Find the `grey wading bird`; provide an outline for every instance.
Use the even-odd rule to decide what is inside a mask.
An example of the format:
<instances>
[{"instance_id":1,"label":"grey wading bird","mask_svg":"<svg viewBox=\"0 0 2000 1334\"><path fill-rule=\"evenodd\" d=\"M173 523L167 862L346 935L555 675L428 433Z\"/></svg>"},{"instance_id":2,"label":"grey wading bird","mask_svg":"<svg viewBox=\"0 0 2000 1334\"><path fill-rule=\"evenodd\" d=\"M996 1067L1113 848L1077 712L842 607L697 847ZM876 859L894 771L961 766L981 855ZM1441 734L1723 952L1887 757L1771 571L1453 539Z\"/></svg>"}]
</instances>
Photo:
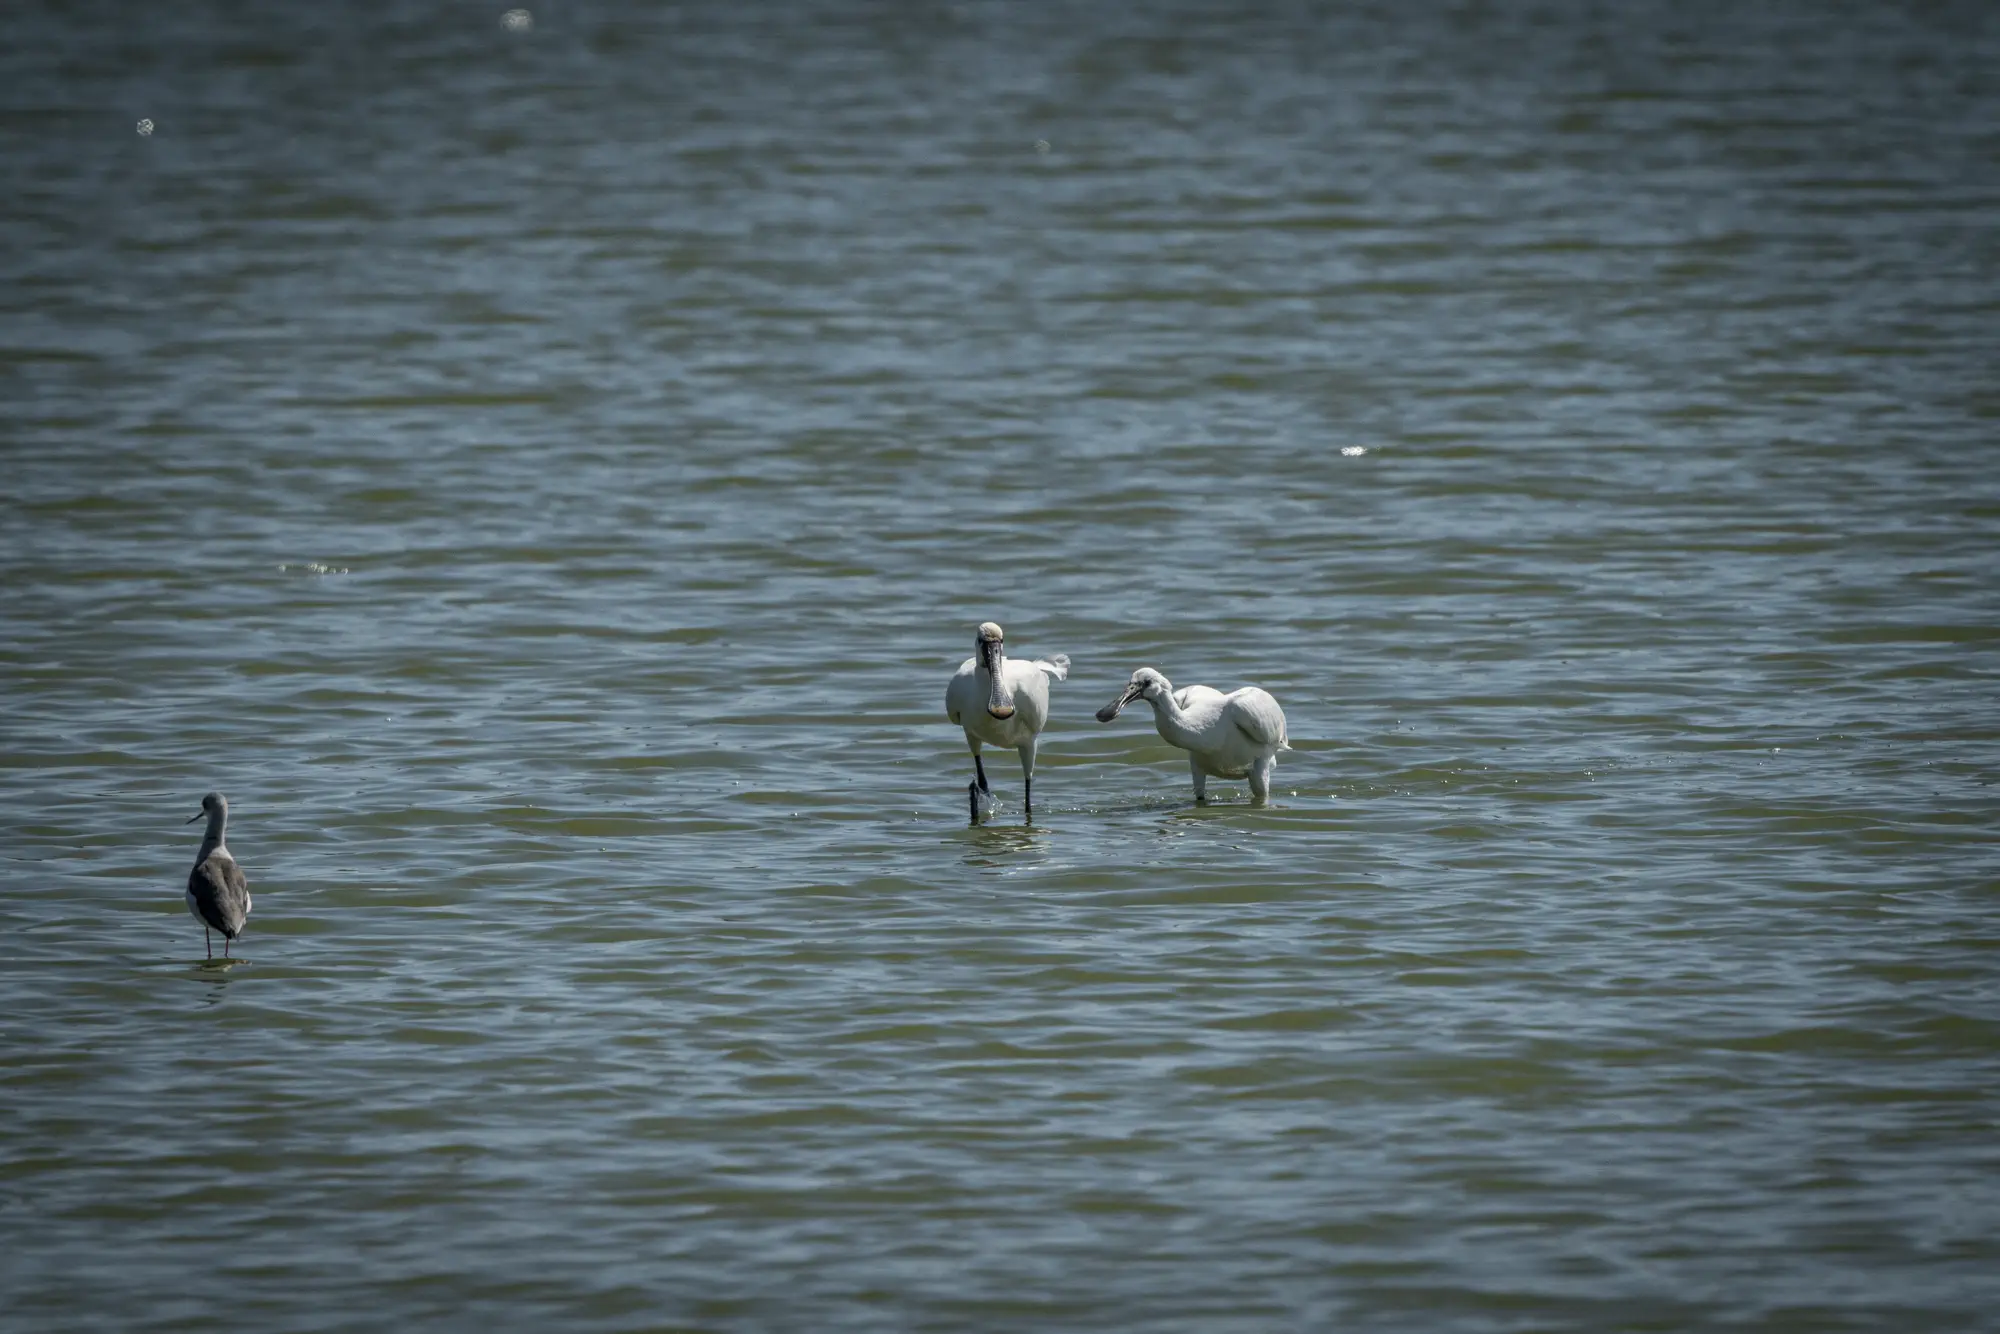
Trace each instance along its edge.
<instances>
[{"instance_id":1,"label":"grey wading bird","mask_svg":"<svg viewBox=\"0 0 2000 1334\"><path fill-rule=\"evenodd\" d=\"M978 823L983 805L993 799L980 755L985 744L1016 750L1023 770L1025 814L1032 816L1031 788L1038 738L1047 721L1050 679L1065 680L1070 662L1065 654L1029 661L1006 658L1002 627L989 621L978 626L974 656L965 661L947 686L946 707L949 721L962 727L975 761L976 780L968 785L971 820Z\"/></svg>"},{"instance_id":2,"label":"grey wading bird","mask_svg":"<svg viewBox=\"0 0 2000 1334\"><path fill-rule=\"evenodd\" d=\"M229 944L240 935L253 905L243 871L223 843L228 814L228 801L218 792L210 791L202 800L202 811L186 822L191 823L206 816L208 824L194 867L190 873L185 898L189 912L205 925L204 937L209 959L213 959L211 929L225 936L225 958L229 957Z\"/></svg>"},{"instance_id":3,"label":"grey wading bird","mask_svg":"<svg viewBox=\"0 0 2000 1334\"><path fill-rule=\"evenodd\" d=\"M1168 679L1154 668L1138 668L1118 696L1095 714L1100 722L1110 722L1132 701L1143 698L1152 706L1159 735L1170 744L1188 751L1196 802L1204 802L1207 777L1248 778L1252 798L1258 805L1267 801L1277 752L1289 749L1285 716L1274 697L1260 688L1246 687L1227 694L1201 684L1174 690Z\"/></svg>"}]
</instances>

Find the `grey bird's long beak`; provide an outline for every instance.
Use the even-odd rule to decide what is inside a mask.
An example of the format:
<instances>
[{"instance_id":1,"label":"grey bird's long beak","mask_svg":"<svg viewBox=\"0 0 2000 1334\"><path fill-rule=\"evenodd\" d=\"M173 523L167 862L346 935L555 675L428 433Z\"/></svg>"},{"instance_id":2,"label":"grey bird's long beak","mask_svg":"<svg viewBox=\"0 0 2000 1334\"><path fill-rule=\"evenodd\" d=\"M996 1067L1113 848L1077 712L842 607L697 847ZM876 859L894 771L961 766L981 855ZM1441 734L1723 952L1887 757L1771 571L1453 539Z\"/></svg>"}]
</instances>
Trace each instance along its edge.
<instances>
[{"instance_id":1,"label":"grey bird's long beak","mask_svg":"<svg viewBox=\"0 0 2000 1334\"><path fill-rule=\"evenodd\" d=\"M201 811L183 823L193 823L206 817L207 811Z\"/></svg>"},{"instance_id":2,"label":"grey bird's long beak","mask_svg":"<svg viewBox=\"0 0 2000 1334\"><path fill-rule=\"evenodd\" d=\"M1126 705L1143 694L1143 687L1138 685L1129 685L1121 694L1105 706L1097 711L1095 715L1100 722L1108 722L1114 719Z\"/></svg>"},{"instance_id":3,"label":"grey bird's long beak","mask_svg":"<svg viewBox=\"0 0 2000 1334\"><path fill-rule=\"evenodd\" d=\"M1004 683L1004 647L1001 641L982 641L980 649L984 666L989 674L990 686L987 713L996 719L1004 720L1012 717L1015 711L1011 695Z\"/></svg>"}]
</instances>

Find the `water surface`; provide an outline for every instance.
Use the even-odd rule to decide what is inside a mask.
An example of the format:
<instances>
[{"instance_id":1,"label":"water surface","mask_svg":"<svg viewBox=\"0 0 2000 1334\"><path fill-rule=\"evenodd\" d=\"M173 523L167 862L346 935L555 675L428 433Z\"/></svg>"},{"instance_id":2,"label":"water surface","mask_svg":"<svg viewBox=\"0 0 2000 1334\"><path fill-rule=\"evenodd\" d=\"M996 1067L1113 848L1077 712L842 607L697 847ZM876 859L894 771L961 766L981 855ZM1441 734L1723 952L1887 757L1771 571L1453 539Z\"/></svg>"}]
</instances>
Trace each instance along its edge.
<instances>
[{"instance_id":1,"label":"water surface","mask_svg":"<svg viewBox=\"0 0 2000 1334\"><path fill-rule=\"evenodd\" d=\"M1 267L0 769L0 1277L23 1328L1592 1329L1971 1329L2000 1304L2000 987L1994 331L2000 318L2000 28L1982 6L1310 7L564 6L511 33L495 7L177 7L28 14L0 57ZM1205 809L1142 711L1090 719L1138 666L1279 697L1295 739L1265 810L1227 781ZM968 754L941 712L945 682L989 618L1019 654L1069 652L1025 824L1012 758L993 758L999 818L967 828ZM208 788L225 790L257 905L233 968L209 967L180 895Z\"/></svg>"}]
</instances>

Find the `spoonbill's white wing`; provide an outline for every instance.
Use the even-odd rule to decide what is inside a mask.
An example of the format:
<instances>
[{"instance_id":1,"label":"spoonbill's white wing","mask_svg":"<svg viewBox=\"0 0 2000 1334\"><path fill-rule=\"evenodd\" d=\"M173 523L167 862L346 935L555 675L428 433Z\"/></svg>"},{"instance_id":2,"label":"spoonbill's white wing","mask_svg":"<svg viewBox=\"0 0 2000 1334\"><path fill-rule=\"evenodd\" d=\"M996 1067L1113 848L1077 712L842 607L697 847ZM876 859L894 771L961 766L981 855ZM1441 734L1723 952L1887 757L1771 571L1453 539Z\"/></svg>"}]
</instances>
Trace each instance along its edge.
<instances>
[{"instance_id":1,"label":"spoonbill's white wing","mask_svg":"<svg viewBox=\"0 0 2000 1334\"><path fill-rule=\"evenodd\" d=\"M1057 681L1063 681L1067 679L1070 663L1069 655L1057 653L1046 659L1037 659L1032 661L1032 666L1046 673Z\"/></svg>"},{"instance_id":2,"label":"spoonbill's white wing","mask_svg":"<svg viewBox=\"0 0 2000 1334\"><path fill-rule=\"evenodd\" d=\"M1289 750L1285 717L1275 698L1260 688L1246 687L1228 695L1228 712L1232 723L1257 746Z\"/></svg>"},{"instance_id":3,"label":"spoonbill's white wing","mask_svg":"<svg viewBox=\"0 0 2000 1334\"><path fill-rule=\"evenodd\" d=\"M984 707L982 696L977 679L977 659L966 658L948 685L946 703L947 717L953 723L960 723L962 717Z\"/></svg>"},{"instance_id":4,"label":"spoonbill's white wing","mask_svg":"<svg viewBox=\"0 0 2000 1334\"><path fill-rule=\"evenodd\" d=\"M1192 714L1199 710L1204 715L1218 711L1227 698L1220 692L1206 685L1196 684L1184 687L1174 692L1175 703L1183 710Z\"/></svg>"}]
</instances>

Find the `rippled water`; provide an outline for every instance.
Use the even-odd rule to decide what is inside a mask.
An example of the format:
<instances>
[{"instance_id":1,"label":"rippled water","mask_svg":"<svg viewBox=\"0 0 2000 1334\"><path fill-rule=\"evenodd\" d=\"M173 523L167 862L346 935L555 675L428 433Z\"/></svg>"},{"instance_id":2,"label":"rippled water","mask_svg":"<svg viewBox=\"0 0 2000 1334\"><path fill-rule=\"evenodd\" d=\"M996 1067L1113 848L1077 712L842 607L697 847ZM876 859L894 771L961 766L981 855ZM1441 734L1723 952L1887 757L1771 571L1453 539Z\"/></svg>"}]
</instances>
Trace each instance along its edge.
<instances>
[{"instance_id":1,"label":"rippled water","mask_svg":"<svg viewBox=\"0 0 2000 1334\"><path fill-rule=\"evenodd\" d=\"M1995 331L2000 325L2000 26L1985 6L1311 7L1270 2L1251 13L1181 7L563 5L510 32L497 5L36 11L0 53L8 207L0 213L1 729L0 1279L22 1328L1878 1329L1972 1328L2000 1303L2000 858ZM1136 666L1280 697L1293 732L1272 808L1191 804L1186 766L1137 713L1091 721ZM988 617L1019 653L1069 652L1025 825L1012 758L995 759L999 818L967 828L964 741L942 718L943 685ZM180 897L207 788L224 789L257 905L234 967L209 966Z\"/></svg>"}]
</instances>

